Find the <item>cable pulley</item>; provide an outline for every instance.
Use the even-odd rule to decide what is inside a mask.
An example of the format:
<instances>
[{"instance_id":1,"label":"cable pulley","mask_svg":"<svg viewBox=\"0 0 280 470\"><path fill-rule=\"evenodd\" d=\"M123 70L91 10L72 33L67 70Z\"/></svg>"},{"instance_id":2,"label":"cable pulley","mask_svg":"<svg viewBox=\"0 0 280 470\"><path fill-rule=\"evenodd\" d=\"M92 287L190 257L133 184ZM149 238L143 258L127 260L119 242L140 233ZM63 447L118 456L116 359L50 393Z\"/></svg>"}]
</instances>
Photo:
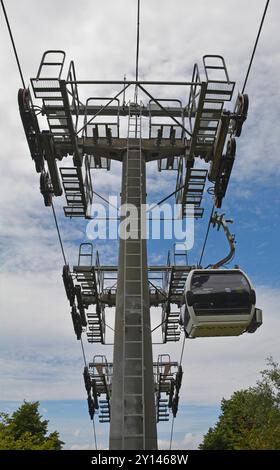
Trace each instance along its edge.
<instances>
[{"instance_id":1,"label":"cable pulley","mask_svg":"<svg viewBox=\"0 0 280 470\"><path fill-rule=\"evenodd\" d=\"M46 207L50 207L52 204L53 191L50 178L49 173L43 170L41 173L40 178L40 191L44 199L44 203Z\"/></svg>"},{"instance_id":2,"label":"cable pulley","mask_svg":"<svg viewBox=\"0 0 280 470\"><path fill-rule=\"evenodd\" d=\"M249 106L249 98L247 94L240 94L239 92L236 102L234 110L234 116L232 119L230 123L231 129L232 134L236 136L236 137L240 137L242 130L243 125L246 119L247 119L247 115Z\"/></svg>"}]
</instances>

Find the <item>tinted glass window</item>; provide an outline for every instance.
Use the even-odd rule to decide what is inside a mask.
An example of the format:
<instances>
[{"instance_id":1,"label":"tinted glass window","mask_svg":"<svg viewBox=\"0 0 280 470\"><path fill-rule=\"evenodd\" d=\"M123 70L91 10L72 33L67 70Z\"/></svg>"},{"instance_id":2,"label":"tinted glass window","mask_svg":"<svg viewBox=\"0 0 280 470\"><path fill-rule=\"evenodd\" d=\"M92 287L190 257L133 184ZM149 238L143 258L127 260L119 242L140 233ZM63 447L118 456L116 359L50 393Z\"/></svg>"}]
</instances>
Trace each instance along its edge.
<instances>
[{"instance_id":1,"label":"tinted glass window","mask_svg":"<svg viewBox=\"0 0 280 470\"><path fill-rule=\"evenodd\" d=\"M240 273L220 273L198 273L193 275L191 286L191 289L194 295L194 307L195 313L199 315L232 314L238 314L242 313L246 314L250 313L251 304L250 297L250 287L248 282L244 276Z\"/></svg>"},{"instance_id":2,"label":"tinted glass window","mask_svg":"<svg viewBox=\"0 0 280 470\"><path fill-rule=\"evenodd\" d=\"M239 293L246 292L250 292L250 287L247 280L242 274L238 273L232 273L213 273L209 274L203 273L194 274L192 278L191 290L195 293L214 293L225 292L229 293L234 292Z\"/></svg>"}]
</instances>

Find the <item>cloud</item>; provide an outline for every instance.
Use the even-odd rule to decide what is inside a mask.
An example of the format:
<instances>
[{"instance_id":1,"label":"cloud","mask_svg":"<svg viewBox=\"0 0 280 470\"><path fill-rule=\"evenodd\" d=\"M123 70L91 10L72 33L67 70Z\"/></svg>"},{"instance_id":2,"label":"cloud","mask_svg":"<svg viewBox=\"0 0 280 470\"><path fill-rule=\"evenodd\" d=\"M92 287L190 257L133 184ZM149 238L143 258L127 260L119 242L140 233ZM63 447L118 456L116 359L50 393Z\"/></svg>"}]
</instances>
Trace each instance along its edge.
<instances>
[{"instance_id":1,"label":"cloud","mask_svg":"<svg viewBox=\"0 0 280 470\"><path fill-rule=\"evenodd\" d=\"M170 440L158 439L158 448L161 450L165 450L170 449Z\"/></svg>"},{"instance_id":2,"label":"cloud","mask_svg":"<svg viewBox=\"0 0 280 470\"><path fill-rule=\"evenodd\" d=\"M92 448L93 447L88 444L73 444L72 446L71 444L70 450L91 450Z\"/></svg>"},{"instance_id":3,"label":"cloud","mask_svg":"<svg viewBox=\"0 0 280 470\"><path fill-rule=\"evenodd\" d=\"M197 434L187 433L184 437L183 442L182 440L182 445L186 447L183 448L190 450L193 450L198 448L198 446L202 441L203 435L201 434Z\"/></svg>"},{"instance_id":4,"label":"cloud","mask_svg":"<svg viewBox=\"0 0 280 470\"><path fill-rule=\"evenodd\" d=\"M193 450L197 449L199 444L201 443L203 438L203 434L199 433L200 434L191 433L186 433L181 440L180 435L176 433L177 437L178 438L172 439L172 444L171 449L174 450ZM158 442L158 448L161 450L169 450L170 448L170 438L169 440L165 439L160 439L159 437Z\"/></svg>"}]
</instances>

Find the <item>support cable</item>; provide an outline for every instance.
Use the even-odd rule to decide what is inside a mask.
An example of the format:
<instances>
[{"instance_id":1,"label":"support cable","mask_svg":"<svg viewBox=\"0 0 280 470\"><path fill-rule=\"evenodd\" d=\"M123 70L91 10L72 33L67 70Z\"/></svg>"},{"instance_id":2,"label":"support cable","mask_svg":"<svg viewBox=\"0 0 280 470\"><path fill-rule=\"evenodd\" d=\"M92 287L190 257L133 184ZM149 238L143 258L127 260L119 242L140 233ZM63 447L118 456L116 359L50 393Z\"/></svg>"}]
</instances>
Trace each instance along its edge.
<instances>
[{"instance_id":1,"label":"support cable","mask_svg":"<svg viewBox=\"0 0 280 470\"><path fill-rule=\"evenodd\" d=\"M93 193L94 194L109 205L110 206L114 208L115 210L119 211L119 208L111 203L105 198L95 191L92 191Z\"/></svg>"},{"instance_id":2,"label":"support cable","mask_svg":"<svg viewBox=\"0 0 280 470\"><path fill-rule=\"evenodd\" d=\"M169 450L173 449L172 448L172 444L174 431L174 423L175 419L174 415L173 415L171 427L170 440ZM185 344L186 338L186 336L184 336L184 338L181 351L179 363L179 366L181 366L183 358Z\"/></svg>"},{"instance_id":3,"label":"support cable","mask_svg":"<svg viewBox=\"0 0 280 470\"><path fill-rule=\"evenodd\" d=\"M135 80L138 81L139 71L139 50L140 30L140 0L137 0L137 30L136 49L136 63ZM138 86L136 82L135 88L134 102L137 103L138 95Z\"/></svg>"},{"instance_id":4,"label":"support cable","mask_svg":"<svg viewBox=\"0 0 280 470\"><path fill-rule=\"evenodd\" d=\"M171 427L170 441L169 450L173 449L172 448L173 435L174 429L174 424L175 418L173 415Z\"/></svg>"},{"instance_id":5,"label":"support cable","mask_svg":"<svg viewBox=\"0 0 280 470\"><path fill-rule=\"evenodd\" d=\"M62 253L65 264L67 264L65 253L61 236L60 231L58 224L57 218L55 210L53 203L52 204L52 209L58 237ZM81 336L80 341L80 342L82 353L84 364L86 367L87 365L87 364L84 346L83 341ZM95 449L97 450L96 430L95 428L94 417L93 418L93 429L94 437Z\"/></svg>"},{"instance_id":6,"label":"support cable","mask_svg":"<svg viewBox=\"0 0 280 470\"><path fill-rule=\"evenodd\" d=\"M95 450L98 450L97 444L96 431L94 418L94 416L92 421L93 423L93 432L94 438Z\"/></svg>"},{"instance_id":7,"label":"support cable","mask_svg":"<svg viewBox=\"0 0 280 470\"><path fill-rule=\"evenodd\" d=\"M61 236L60 231L58 224L57 218L55 210L53 203L51 203L52 210L55 223L56 228L59 241L62 253L63 259L64 259L64 263L65 265L67 264L66 257L63 245Z\"/></svg>"},{"instance_id":8,"label":"support cable","mask_svg":"<svg viewBox=\"0 0 280 470\"><path fill-rule=\"evenodd\" d=\"M112 331L115 332L115 329L109 325L104 321L102 319L103 324ZM107 344L106 342L105 344Z\"/></svg>"},{"instance_id":9,"label":"support cable","mask_svg":"<svg viewBox=\"0 0 280 470\"><path fill-rule=\"evenodd\" d=\"M57 219L56 214L53 203L52 203L51 207L52 205L53 214L54 218L58 237L62 253L65 264L67 264L65 253L58 223ZM85 368L87 365L87 364L84 346L83 341L81 336L80 341L80 342L82 353L84 364ZM95 448L97 451L97 445L96 432L94 418L93 416L93 428L94 442Z\"/></svg>"},{"instance_id":10,"label":"support cable","mask_svg":"<svg viewBox=\"0 0 280 470\"><path fill-rule=\"evenodd\" d=\"M250 73L251 68L254 58L260 35L262 30L263 25L270 0L267 0L263 14L259 28L255 42L251 57L247 71L243 86L242 91L241 93L243 94L246 87L248 78Z\"/></svg>"},{"instance_id":11,"label":"support cable","mask_svg":"<svg viewBox=\"0 0 280 470\"><path fill-rule=\"evenodd\" d=\"M136 77L136 81L138 81L139 69L139 35L140 17L140 0L138 0L137 9L137 37L136 54Z\"/></svg>"},{"instance_id":12,"label":"support cable","mask_svg":"<svg viewBox=\"0 0 280 470\"><path fill-rule=\"evenodd\" d=\"M62 253L65 264L67 264L65 253L58 223L55 210L53 203L52 204L52 209L58 237ZM80 341L80 342L82 353L84 364L85 368L87 365L87 364L84 346L83 341L81 336ZM97 450L96 430L95 427L94 416L93 418L93 431L94 437L95 449Z\"/></svg>"},{"instance_id":13,"label":"support cable","mask_svg":"<svg viewBox=\"0 0 280 470\"><path fill-rule=\"evenodd\" d=\"M121 91L120 91L103 106L100 106L99 110L89 119L89 121L84 124L76 133L77 135L89 125L95 118L97 116L113 102L119 96L124 93L126 89L130 86L130 83L127 83ZM67 83L69 83L68 81ZM76 81L75 83L77 83Z\"/></svg>"},{"instance_id":14,"label":"support cable","mask_svg":"<svg viewBox=\"0 0 280 470\"><path fill-rule=\"evenodd\" d=\"M168 321L166 319L164 320L159 324L151 330L151 334L152 333L157 330L157 329L165 323ZM158 344L162 344L164 343L160 343Z\"/></svg>"},{"instance_id":15,"label":"support cable","mask_svg":"<svg viewBox=\"0 0 280 470\"><path fill-rule=\"evenodd\" d=\"M14 53L17 64L21 79L24 90L26 87L24 79L22 70L17 52L17 51L14 40L10 25L3 0L1 0L1 4L5 18L11 41Z\"/></svg>"},{"instance_id":16,"label":"support cable","mask_svg":"<svg viewBox=\"0 0 280 470\"><path fill-rule=\"evenodd\" d=\"M85 354L83 342L83 341L81 336L80 341L81 346L83 357L85 367L87 364Z\"/></svg>"},{"instance_id":17,"label":"support cable","mask_svg":"<svg viewBox=\"0 0 280 470\"><path fill-rule=\"evenodd\" d=\"M149 212L151 211L157 207L170 198L174 195L176 194L184 188L184 184L177 189L171 193L167 196L162 199L158 202L154 204L151 208L150 208L145 212ZM175 220L173 219L172 219L170 220Z\"/></svg>"},{"instance_id":18,"label":"support cable","mask_svg":"<svg viewBox=\"0 0 280 470\"><path fill-rule=\"evenodd\" d=\"M59 241L61 248L62 253L65 264L67 264L65 253L61 236L60 231L57 220L56 214L53 203L52 202L52 206L53 214L54 218L58 236ZM85 367L87 366L87 364L84 346L83 341L81 336L80 341L83 359ZM95 448L97 451L96 427L95 429L95 427L94 416L93 419L93 428L94 442Z\"/></svg>"},{"instance_id":19,"label":"support cable","mask_svg":"<svg viewBox=\"0 0 280 470\"><path fill-rule=\"evenodd\" d=\"M56 214L55 209L53 203L51 205L53 213L53 215L57 231L57 233L64 261L64 262L66 266L67 262L64 249L62 240ZM85 353L82 338L80 338L80 341L82 353L85 367L87 365Z\"/></svg>"},{"instance_id":20,"label":"support cable","mask_svg":"<svg viewBox=\"0 0 280 470\"><path fill-rule=\"evenodd\" d=\"M182 364L183 357L185 344L186 338L186 336L184 336L184 338L182 348L180 357L179 366L183 365Z\"/></svg>"}]
</instances>

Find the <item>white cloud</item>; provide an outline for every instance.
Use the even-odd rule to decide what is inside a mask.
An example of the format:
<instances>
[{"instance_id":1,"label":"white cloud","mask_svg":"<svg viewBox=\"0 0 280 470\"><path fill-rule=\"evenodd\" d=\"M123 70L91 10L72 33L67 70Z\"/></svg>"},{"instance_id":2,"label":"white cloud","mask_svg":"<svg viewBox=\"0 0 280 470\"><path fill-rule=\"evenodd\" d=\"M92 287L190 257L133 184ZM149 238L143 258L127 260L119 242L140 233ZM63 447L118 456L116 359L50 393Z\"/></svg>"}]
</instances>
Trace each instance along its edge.
<instances>
[{"instance_id":1,"label":"white cloud","mask_svg":"<svg viewBox=\"0 0 280 470\"><path fill-rule=\"evenodd\" d=\"M92 446L88 444L73 444L72 446L71 444L70 450L91 450L92 448Z\"/></svg>"},{"instance_id":2,"label":"white cloud","mask_svg":"<svg viewBox=\"0 0 280 470\"><path fill-rule=\"evenodd\" d=\"M158 448L161 450L166 450L170 449L170 440L158 439Z\"/></svg>"},{"instance_id":3,"label":"white cloud","mask_svg":"<svg viewBox=\"0 0 280 470\"><path fill-rule=\"evenodd\" d=\"M199 433L188 433L184 435L183 439L178 438L174 439L173 437L172 442L171 450L195 450L197 449L199 444L201 443L203 438L203 434ZM170 438L169 440L165 439L158 439L158 448L161 450L169 450L170 448Z\"/></svg>"},{"instance_id":4,"label":"white cloud","mask_svg":"<svg viewBox=\"0 0 280 470\"><path fill-rule=\"evenodd\" d=\"M198 448L198 446L202 441L203 434L199 434L187 433L184 437L183 441L182 442L183 448L190 450L193 450Z\"/></svg>"}]
</instances>

